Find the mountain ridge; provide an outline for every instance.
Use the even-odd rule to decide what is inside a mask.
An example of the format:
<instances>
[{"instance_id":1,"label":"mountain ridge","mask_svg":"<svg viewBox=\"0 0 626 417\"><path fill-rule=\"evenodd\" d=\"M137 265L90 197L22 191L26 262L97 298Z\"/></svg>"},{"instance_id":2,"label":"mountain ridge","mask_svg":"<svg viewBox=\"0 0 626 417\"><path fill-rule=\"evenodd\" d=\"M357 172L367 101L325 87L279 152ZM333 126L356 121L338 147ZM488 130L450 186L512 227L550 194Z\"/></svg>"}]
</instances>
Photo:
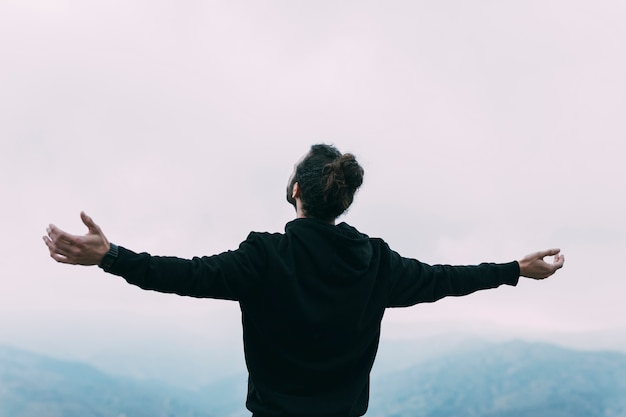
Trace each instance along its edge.
<instances>
[{"instance_id":1,"label":"mountain ridge","mask_svg":"<svg viewBox=\"0 0 626 417\"><path fill-rule=\"evenodd\" d=\"M403 371L384 375L373 382L371 415L402 416L453 416L461 410L464 416L552 416L556 417L626 416L626 355L615 352L594 352L574 351L543 343L512 341L450 354L438 359L420 364Z\"/></svg>"},{"instance_id":2,"label":"mountain ridge","mask_svg":"<svg viewBox=\"0 0 626 417\"><path fill-rule=\"evenodd\" d=\"M465 348L461 346L403 369L395 369L389 372L379 371L372 374L371 402L367 417L442 417L446 416L517 417L541 416L546 417L626 417L626 354L609 351L577 351L543 343L510 341L501 343L469 343ZM132 416L164 416L174 415L186 417L250 416L245 407L245 375L236 375L199 387L195 391L181 389L160 381L143 381L107 374L83 363L57 359L16 348L0 345L0 416L27 417L46 415L51 417Z\"/></svg>"}]
</instances>

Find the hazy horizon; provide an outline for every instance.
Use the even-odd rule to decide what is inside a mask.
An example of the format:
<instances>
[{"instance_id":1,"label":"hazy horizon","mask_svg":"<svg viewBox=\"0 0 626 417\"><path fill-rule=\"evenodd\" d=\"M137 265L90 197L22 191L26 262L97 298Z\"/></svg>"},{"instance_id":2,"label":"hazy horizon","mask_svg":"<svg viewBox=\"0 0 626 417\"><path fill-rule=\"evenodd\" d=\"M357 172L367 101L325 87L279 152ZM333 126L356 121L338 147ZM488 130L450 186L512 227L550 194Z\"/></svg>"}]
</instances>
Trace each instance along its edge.
<instances>
[{"instance_id":1,"label":"hazy horizon","mask_svg":"<svg viewBox=\"0 0 626 417\"><path fill-rule=\"evenodd\" d=\"M547 281L523 280L517 285L386 313L382 340L392 340L414 330L418 334L440 331L547 338L559 343L624 350L626 281L617 266L626 250L626 194L624 190L626 142L626 54L626 3L615 1L436 2L245 2L124 2L9 0L0 3L0 186L4 195L0 221L5 238L1 240L0 342L89 356L123 343L130 353L152 341L180 355L171 335L184 334L183 343L209 349L213 340L239 355L241 329L237 304L185 298L142 291L96 268L72 267L53 263L41 239L49 222L73 233L85 233L78 214L82 209L94 218L111 241L134 250L175 256L209 255L236 248L250 231L280 231L295 214L285 200L285 186L293 165L312 143L325 142L355 154L365 169L365 182L348 214L341 218L369 235L383 237L398 253L430 263L508 262L536 250L559 246L566 257L565 268ZM588 334L609 335L602 339L585 341Z\"/></svg>"}]
</instances>

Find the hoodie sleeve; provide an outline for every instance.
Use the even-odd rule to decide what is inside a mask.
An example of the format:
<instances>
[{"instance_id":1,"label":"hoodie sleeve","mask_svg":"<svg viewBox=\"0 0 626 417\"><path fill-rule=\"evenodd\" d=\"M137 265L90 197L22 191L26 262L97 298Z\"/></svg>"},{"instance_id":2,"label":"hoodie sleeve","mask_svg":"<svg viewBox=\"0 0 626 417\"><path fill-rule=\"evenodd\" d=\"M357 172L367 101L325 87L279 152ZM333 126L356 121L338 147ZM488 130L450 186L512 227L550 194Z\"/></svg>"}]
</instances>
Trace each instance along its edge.
<instances>
[{"instance_id":1,"label":"hoodie sleeve","mask_svg":"<svg viewBox=\"0 0 626 417\"><path fill-rule=\"evenodd\" d=\"M469 294L479 290L495 288L503 284L516 286L519 279L519 264L515 261L501 264L485 263L470 266L430 265L421 262L415 259L405 258L390 249L389 260L390 273L389 278L389 293L387 307L404 307L426 302L433 302L447 296L460 296Z\"/></svg>"},{"instance_id":2,"label":"hoodie sleeve","mask_svg":"<svg viewBox=\"0 0 626 417\"><path fill-rule=\"evenodd\" d=\"M259 281L260 272L263 268L265 255L262 244L257 234L251 233L245 241L241 243L238 249L211 256L195 257L188 259L172 257L153 256L147 253L136 253L120 246L117 260L109 267L105 271L122 277L129 283L146 290L154 290L160 292L203 298L213 298L239 301L254 290Z\"/></svg>"}]
</instances>

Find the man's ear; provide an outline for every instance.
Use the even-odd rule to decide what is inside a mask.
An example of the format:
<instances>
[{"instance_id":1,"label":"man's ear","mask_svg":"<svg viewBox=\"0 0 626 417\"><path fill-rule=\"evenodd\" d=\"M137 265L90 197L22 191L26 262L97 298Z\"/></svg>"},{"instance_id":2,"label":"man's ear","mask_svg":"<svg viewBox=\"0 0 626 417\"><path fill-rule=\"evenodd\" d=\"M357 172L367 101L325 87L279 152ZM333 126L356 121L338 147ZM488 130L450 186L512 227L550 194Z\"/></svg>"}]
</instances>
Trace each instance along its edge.
<instances>
[{"instance_id":1,"label":"man's ear","mask_svg":"<svg viewBox=\"0 0 626 417\"><path fill-rule=\"evenodd\" d=\"M292 197L293 199L301 197L300 196L299 182L295 182L293 186L292 193Z\"/></svg>"}]
</instances>

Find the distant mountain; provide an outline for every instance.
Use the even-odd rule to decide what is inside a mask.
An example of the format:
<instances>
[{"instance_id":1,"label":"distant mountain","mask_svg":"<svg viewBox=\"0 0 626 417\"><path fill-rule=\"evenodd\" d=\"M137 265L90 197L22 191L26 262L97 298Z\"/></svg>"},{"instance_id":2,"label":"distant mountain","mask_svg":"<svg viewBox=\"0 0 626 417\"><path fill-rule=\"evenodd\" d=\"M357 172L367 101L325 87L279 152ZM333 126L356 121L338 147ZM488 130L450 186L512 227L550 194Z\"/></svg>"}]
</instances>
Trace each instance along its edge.
<instances>
[{"instance_id":1,"label":"distant mountain","mask_svg":"<svg viewBox=\"0 0 626 417\"><path fill-rule=\"evenodd\" d=\"M451 354L423 363L406 370L379 376L373 379L371 404L367 417L417 417L471 416L490 417L626 417L626 354L606 352L584 352L567 350L549 345L518 342L509 342Z\"/></svg>"},{"instance_id":2,"label":"distant mountain","mask_svg":"<svg viewBox=\"0 0 626 417\"><path fill-rule=\"evenodd\" d=\"M518 342L499 344L472 343L421 362L409 368L390 372L378 371L372 377L371 401L367 417L446 417L450 416L479 417L626 417L626 355L618 353L573 351L549 345ZM237 375L203 387L197 391L185 391L165 383L141 381L108 375L84 364L58 360L16 349L0 346L0 417L170 417L218 417L250 416L244 407L246 387L246 375Z\"/></svg>"},{"instance_id":3,"label":"distant mountain","mask_svg":"<svg viewBox=\"0 0 626 417\"><path fill-rule=\"evenodd\" d=\"M212 417L207 411L206 399L195 394L172 388L156 382L142 382L106 375L84 364L58 360L16 349L0 346L0 417L167 417L171 416L190 417Z\"/></svg>"}]
</instances>

